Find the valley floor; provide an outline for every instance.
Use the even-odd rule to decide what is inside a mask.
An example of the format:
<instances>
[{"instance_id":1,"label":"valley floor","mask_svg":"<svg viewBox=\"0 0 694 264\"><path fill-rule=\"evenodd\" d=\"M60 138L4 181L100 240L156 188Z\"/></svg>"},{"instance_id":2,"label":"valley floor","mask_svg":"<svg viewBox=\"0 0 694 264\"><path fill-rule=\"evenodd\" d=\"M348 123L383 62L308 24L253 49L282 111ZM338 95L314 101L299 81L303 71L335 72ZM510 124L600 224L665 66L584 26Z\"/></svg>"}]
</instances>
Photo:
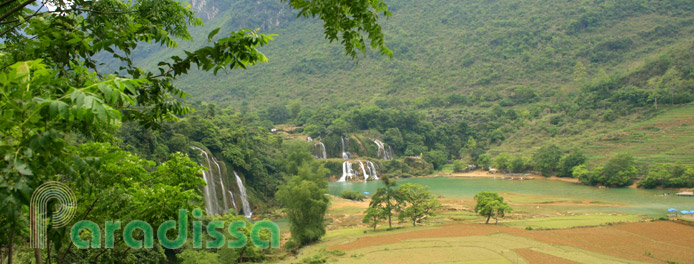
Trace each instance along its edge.
<instances>
[{"instance_id":1,"label":"valley floor","mask_svg":"<svg viewBox=\"0 0 694 264\"><path fill-rule=\"evenodd\" d=\"M518 203L511 203L516 212L500 220L496 226L493 219L488 224L484 224L484 219L472 211L473 201L463 199L440 197L443 207L439 213L422 224L414 227L407 223L398 223L392 230L387 230L387 223L374 231L359 222L369 201L357 202L334 197L328 215L330 223L328 233L321 242L302 249L297 257L284 260L292 263L324 258L330 263L666 263L671 260L677 263L692 263L694 259L694 226L688 225L689 220L669 221L655 221L643 215L608 214L600 213L597 208L607 205L593 201L569 202L573 206L595 207L596 214L568 214L560 212L566 205L558 201L547 201L541 197L510 196Z\"/></svg>"}]
</instances>

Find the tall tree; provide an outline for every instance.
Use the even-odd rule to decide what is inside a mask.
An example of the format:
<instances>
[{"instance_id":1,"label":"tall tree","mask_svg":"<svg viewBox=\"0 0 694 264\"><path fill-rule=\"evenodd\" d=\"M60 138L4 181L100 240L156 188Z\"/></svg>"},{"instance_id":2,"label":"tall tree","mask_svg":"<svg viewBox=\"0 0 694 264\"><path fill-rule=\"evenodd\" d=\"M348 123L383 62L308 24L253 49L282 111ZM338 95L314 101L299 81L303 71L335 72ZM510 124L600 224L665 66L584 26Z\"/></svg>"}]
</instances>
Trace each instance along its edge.
<instances>
[{"instance_id":1,"label":"tall tree","mask_svg":"<svg viewBox=\"0 0 694 264\"><path fill-rule=\"evenodd\" d=\"M382 208L383 213L388 220L389 228L392 228L392 221L393 211L397 209L397 197L395 191L396 182L390 179L387 175L384 175L380 178L384 185L384 187L378 188L376 192L372 197L369 207L372 208Z\"/></svg>"},{"instance_id":2,"label":"tall tree","mask_svg":"<svg viewBox=\"0 0 694 264\"><path fill-rule=\"evenodd\" d=\"M399 219L409 218L414 226L420 221L426 217L434 215L434 211L439 208L441 204L439 200L434 197L430 192L427 187L419 184L407 183L398 187L397 192L400 211Z\"/></svg>"},{"instance_id":3,"label":"tall tree","mask_svg":"<svg viewBox=\"0 0 694 264\"><path fill-rule=\"evenodd\" d=\"M323 165L314 159L304 160L302 155L294 155L297 159L296 174L289 176L286 184L279 187L276 196L285 209L290 222L291 238L295 245L300 246L319 240L325 233L325 221L324 217L328 207L329 200L325 193L327 193L327 182L326 177L329 172ZM301 148L301 145L291 145L292 148ZM303 150L310 156L307 148Z\"/></svg>"}]
</instances>

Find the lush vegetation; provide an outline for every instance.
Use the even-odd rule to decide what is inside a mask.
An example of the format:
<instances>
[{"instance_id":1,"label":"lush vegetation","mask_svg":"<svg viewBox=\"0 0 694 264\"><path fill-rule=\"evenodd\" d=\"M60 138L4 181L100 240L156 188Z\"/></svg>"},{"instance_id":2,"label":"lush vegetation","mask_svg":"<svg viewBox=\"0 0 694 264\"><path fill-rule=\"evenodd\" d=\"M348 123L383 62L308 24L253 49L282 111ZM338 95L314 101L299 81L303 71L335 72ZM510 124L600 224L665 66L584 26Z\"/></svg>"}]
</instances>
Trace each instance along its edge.
<instances>
[{"instance_id":1,"label":"lush vegetation","mask_svg":"<svg viewBox=\"0 0 694 264\"><path fill-rule=\"evenodd\" d=\"M573 174L578 177L581 182L591 185L597 185L619 187L627 186L633 184L633 179L638 176L638 171L635 166L633 156L627 153L621 153L611 158L606 164L597 167L590 172L584 165L574 167Z\"/></svg>"},{"instance_id":2,"label":"lush vegetation","mask_svg":"<svg viewBox=\"0 0 694 264\"><path fill-rule=\"evenodd\" d=\"M362 193L355 191L349 190L345 190L340 193L340 197L351 200L358 201L363 201L365 198L366 200L366 195Z\"/></svg>"},{"instance_id":3,"label":"lush vegetation","mask_svg":"<svg viewBox=\"0 0 694 264\"><path fill-rule=\"evenodd\" d=\"M219 250L199 250L190 245L175 249L158 247L129 250L123 240L116 240L113 250L75 250L67 237L68 228L49 229L47 249L26 248L31 223L27 221L32 192L46 181L65 182L78 195L77 221L142 220L156 226L177 216L177 210L203 207L201 170L212 169L193 147L205 150L242 177L257 216L286 215L290 222L291 240L286 246L291 250L317 241L326 233L327 179L342 174L342 151L350 152L354 159L374 161L385 185L374 193L362 221L373 228L387 220L391 229L393 217L415 224L433 215L441 203L423 186L408 184L397 186L393 178L428 175L452 163L457 173L473 165L515 173L537 171L546 176L573 177L588 185L626 187L642 176L641 187L694 187L691 148L692 123L685 118L693 112L694 82L693 6L686 0L666 1L638 0L614 1L509 1L414 2L398 0L384 1L213 1L190 8L177 1L74 0L41 2L8 0L0 5L0 150L3 158L0 164L0 225L7 231L0 238L0 252L7 252L9 262L150 262L185 263L264 262L274 254L273 250L248 247ZM475 211L488 219L503 217L512 209L495 193L479 193ZM637 147L633 154L618 153L625 143L665 142L679 147L663 153ZM252 222L231 213L222 216L190 214L205 225L214 220L246 222L242 234L248 237ZM308 135L324 143L328 159L315 160L315 144L303 141ZM662 131L676 136L658 141L650 140ZM362 200L362 193L344 193L344 198ZM319 18L295 21L295 16ZM649 164L649 158L657 155L657 164ZM667 116L667 122L651 123ZM49 212L60 209L51 203Z\"/></svg>"},{"instance_id":4,"label":"lush vegetation","mask_svg":"<svg viewBox=\"0 0 694 264\"><path fill-rule=\"evenodd\" d=\"M473 197L476 203L474 211L480 215L486 217L485 225L489 223L490 218L494 217L496 225L500 216L502 218L513 210L505 201L504 203L504 198L500 196L496 193L490 192L480 192Z\"/></svg>"},{"instance_id":5,"label":"lush vegetation","mask_svg":"<svg viewBox=\"0 0 694 264\"><path fill-rule=\"evenodd\" d=\"M392 217L396 211L400 221L407 219L414 227L419 222L431 216L435 216L435 212L441 205L440 201L429 192L428 187L418 184L407 183L395 188L395 183L386 176L382 180L384 187L378 189L376 193L371 197L371 203L364 213L364 217L362 221L375 229L381 221L388 220L389 228L392 228Z\"/></svg>"},{"instance_id":6,"label":"lush vegetation","mask_svg":"<svg viewBox=\"0 0 694 264\"><path fill-rule=\"evenodd\" d=\"M70 186L79 197L80 202L73 222L86 219L101 223L107 220L142 220L156 226L177 216L178 209L191 209L202 205L200 186L206 184L199 176L202 168L185 154L191 146L198 145L226 158L233 166L247 171L249 181L261 191L275 190L281 178L276 175L288 175L289 184L277 193L282 198L296 184L306 185L305 179L316 179L314 189L322 195L325 184L324 170L289 159L278 162L265 162L272 152L281 148L278 139L246 129L247 123L230 112L215 121L215 107L206 107L204 119L192 114L179 123L174 121L194 110L182 101L189 95L172 83L193 70L216 74L221 70L243 69L268 60L258 49L271 41L273 36L246 29L225 30L220 37L220 28L205 31L207 43L178 55L150 61L157 66L147 68L133 60L133 52L155 44L163 50L171 50L178 46L177 40L194 40L188 28L202 25L202 20L188 7L177 1L42 1L38 7L34 1L9 1L0 4L0 89L2 96L0 103L0 142L2 154L0 186L0 224L7 232L0 241L7 250L8 262L12 263L15 255L21 256L18 262L50 262L188 262L195 259L235 261L261 261L265 256L254 249L243 248L214 253L224 257L215 258L206 252L193 252L159 247L130 250L118 239L113 250L75 250L67 238L69 227L49 229L47 248L35 248L33 256L13 251L16 244L27 245L30 198L34 189L49 181L60 181ZM382 54L390 55L377 18L391 15L382 1L344 3L323 1L311 3L289 0L284 3L304 16L318 16L324 23L324 36L331 41L341 41L345 52L353 58L370 46ZM305 236L300 231L294 232L297 241L315 240L323 234L311 230L312 234ZM48 214L63 209L51 202ZM295 152L291 145L286 151Z\"/></svg>"}]
</instances>

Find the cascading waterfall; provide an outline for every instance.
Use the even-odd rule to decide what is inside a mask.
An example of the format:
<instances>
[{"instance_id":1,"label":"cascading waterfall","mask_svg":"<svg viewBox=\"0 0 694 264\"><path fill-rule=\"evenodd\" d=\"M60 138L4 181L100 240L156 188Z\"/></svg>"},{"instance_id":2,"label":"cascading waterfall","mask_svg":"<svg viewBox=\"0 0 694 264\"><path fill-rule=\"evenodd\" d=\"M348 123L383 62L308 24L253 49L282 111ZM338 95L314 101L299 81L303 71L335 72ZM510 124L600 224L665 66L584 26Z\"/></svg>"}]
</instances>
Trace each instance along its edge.
<instances>
[{"instance_id":1,"label":"cascading waterfall","mask_svg":"<svg viewBox=\"0 0 694 264\"><path fill-rule=\"evenodd\" d=\"M348 144L348 138L345 138L344 136L342 137L341 138L341 144L342 158L345 160L349 160L351 156L351 155L347 150L346 152L345 146L345 142L346 140Z\"/></svg>"},{"instance_id":2,"label":"cascading waterfall","mask_svg":"<svg viewBox=\"0 0 694 264\"><path fill-rule=\"evenodd\" d=\"M373 179L378 180L379 178L377 174L377 171L375 166L373 162L369 161L367 161L367 166L369 169L371 174L370 174Z\"/></svg>"},{"instance_id":3,"label":"cascading waterfall","mask_svg":"<svg viewBox=\"0 0 694 264\"><path fill-rule=\"evenodd\" d=\"M206 208L206 212L211 215L215 214L217 206L216 205L216 195L214 198L213 195L214 193L210 191L210 185L213 181L208 180L208 172L204 170L203 171L203 178L206 184L203 189L204 196Z\"/></svg>"},{"instance_id":4,"label":"cascading waterfall","mask_svg":"<svg viewBox=\"0 0 694 264\"><path fill-rule=\"evenodd\" d=\"M201 148L195 147L190 148L201 151L201 156L204 156L206 160L208 170L203 170L203 178L207 185L203 188L207 214L209 215L222 214L226 212L230 209L227 198L226 193L230 192L224 184L224 179L221 167L218 161L211 155ZM223 201L224 205L223 207L219 205L220 196ZM221 195L217 194L221 192Z\"/></svg>"},{"instance_id":5,"label":"cascading waterfall","mask_svg":"<svg viewBox=\"0 0 694 264\"><path fill-rule=\"evenodd\" d=\"M215 165L217 169L218 175L221 175L218 178L221 187L222 199L223 197L225 211L229 209L230 209L227 199L226 195L228 191L225 186L224 183L223 177L221 177L222 173L221 167L218 162L214 156L210 156Z\"/></svg>"},{"instance_id":6,"label":"cascading waterfall","mask_svg":"<svg viewBox=\"0 0 694 264\"><path fill-rule=\"evenodd\" d=\"M378 157L383 159L386 160L391 160L393 157L392 152L392 148L389 146L386 147L384 143L379 140L375 139L374 138L374 143L378 146L378 150L377 153Z\"/></svg>"},{"instance_id":7,"label":"cascading waterfall","mask_svg":"<svg viewBox=\"0 0 694 264\"><path fill-rule=\"evenodd\" d=\"M229 195L230 195L233 206L235 211L238 212L238 210L235 200L233 193L230 191L228 191Z\"/></svg>"},{"instance_id":8,"label":"cascading waterfall","mask_svg":"<svg viewBox=\"0 0 694 264\"><path fill-rule=\"evenodd\" d=\"M247 195L245 187L241 179L236 172L235 170L234 172L233 172L237 182L241 196L240 198L241 198L243 208L243 212L246 217L249 218L252 216L252 212L247 198Z\"/></svg>"},{"instance_id":9,"label":"cascading waterfall","mask_svg":"<svg viewBox=\"0 0 694 264\"><path fill-rule=\"evenodd\" d=\"M337 181L340 182L345 182L348 178L351 179L355 176L355 174L352 168L352 163L348 161L344 161L343 164L343 172L341 178Z\"/></svg>"},{"instance_id":10,"label":"cascading waterfall","mask_svg":"<svg viewBox=\"0 0 694 264\"><path fill-rule=\"evenodd\" d=\"M321 141L317 141L319 142L313 145L313 150L314 156L318 159L327 159L327 155L325 146Z\"/></svg>"},{"instance_id":11,"label":"cascading waterfall","mask_svg":"<svg viewBox=\"0 0 694 264\"><path fill-rule=\"evenodd\" d=\"M362 171L365 183L368 180L369 176L366 171L365 168L365 167L362 161L359 161L360 167Z\"/></svg>"},{"instance_id":12,"label":"cascading waterfall","mask_svg":"<svg viewBox=\"0 0 694 264\"><path fill-rule=\"evenodd\" d=\"M349 161L343 161L343 171L342 175L338 181L339 182L345 182L348 180L354 180L363 178L365 183L369 178L377 180L379 179L376 166L373 162L367 160L365 161L358 161L360 168L361 172L352 168L352 164L357 164Z\"/></svg>"}]
</instances>

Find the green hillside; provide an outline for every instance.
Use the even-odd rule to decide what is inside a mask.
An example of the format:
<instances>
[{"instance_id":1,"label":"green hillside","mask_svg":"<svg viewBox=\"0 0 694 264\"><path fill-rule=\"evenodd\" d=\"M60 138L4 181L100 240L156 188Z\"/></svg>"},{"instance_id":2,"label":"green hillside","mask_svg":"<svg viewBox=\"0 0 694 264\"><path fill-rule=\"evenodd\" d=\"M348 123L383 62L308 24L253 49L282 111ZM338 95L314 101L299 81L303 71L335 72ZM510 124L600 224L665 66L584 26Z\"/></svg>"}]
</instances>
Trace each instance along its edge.
<instances>
[{"instance_id":1,"label":"green hillside","mask_svg":"<svg viewBox=\"0 0 694 264\"><path fill-rule=\"evenodd\" d=\"M458 93L467 95L472 93L494 102L507 96L513 86L524 85L536 89L542 98L555 97L558 92L577 88L573 75L575 63L582 62L589 78L603 69L609 73L625 71L673 45L690 40L694 29L694 7L687 1L495 1L413 1L393 0L387 2L394 16L382 22L389 47L395 52L392 59L368 54L356 63L345 57L340 44L321 40L322 30L318 20L298 19L279 1L246 1L212 2L216 6L229 7L221 11L197 34L201 40L212 27L223 27L222 32L236 30L240 27L262 27L262 32L279 34L270 46L262 49L271 62L226 75L214 76L207 73L191 74L178 83L199 100L237 104L245 102L255 108L297 99L318 106L342 103L347 101L370 102L380 99L398 99L412 103L432 97Z\"/></svg>"}]
</instances>

